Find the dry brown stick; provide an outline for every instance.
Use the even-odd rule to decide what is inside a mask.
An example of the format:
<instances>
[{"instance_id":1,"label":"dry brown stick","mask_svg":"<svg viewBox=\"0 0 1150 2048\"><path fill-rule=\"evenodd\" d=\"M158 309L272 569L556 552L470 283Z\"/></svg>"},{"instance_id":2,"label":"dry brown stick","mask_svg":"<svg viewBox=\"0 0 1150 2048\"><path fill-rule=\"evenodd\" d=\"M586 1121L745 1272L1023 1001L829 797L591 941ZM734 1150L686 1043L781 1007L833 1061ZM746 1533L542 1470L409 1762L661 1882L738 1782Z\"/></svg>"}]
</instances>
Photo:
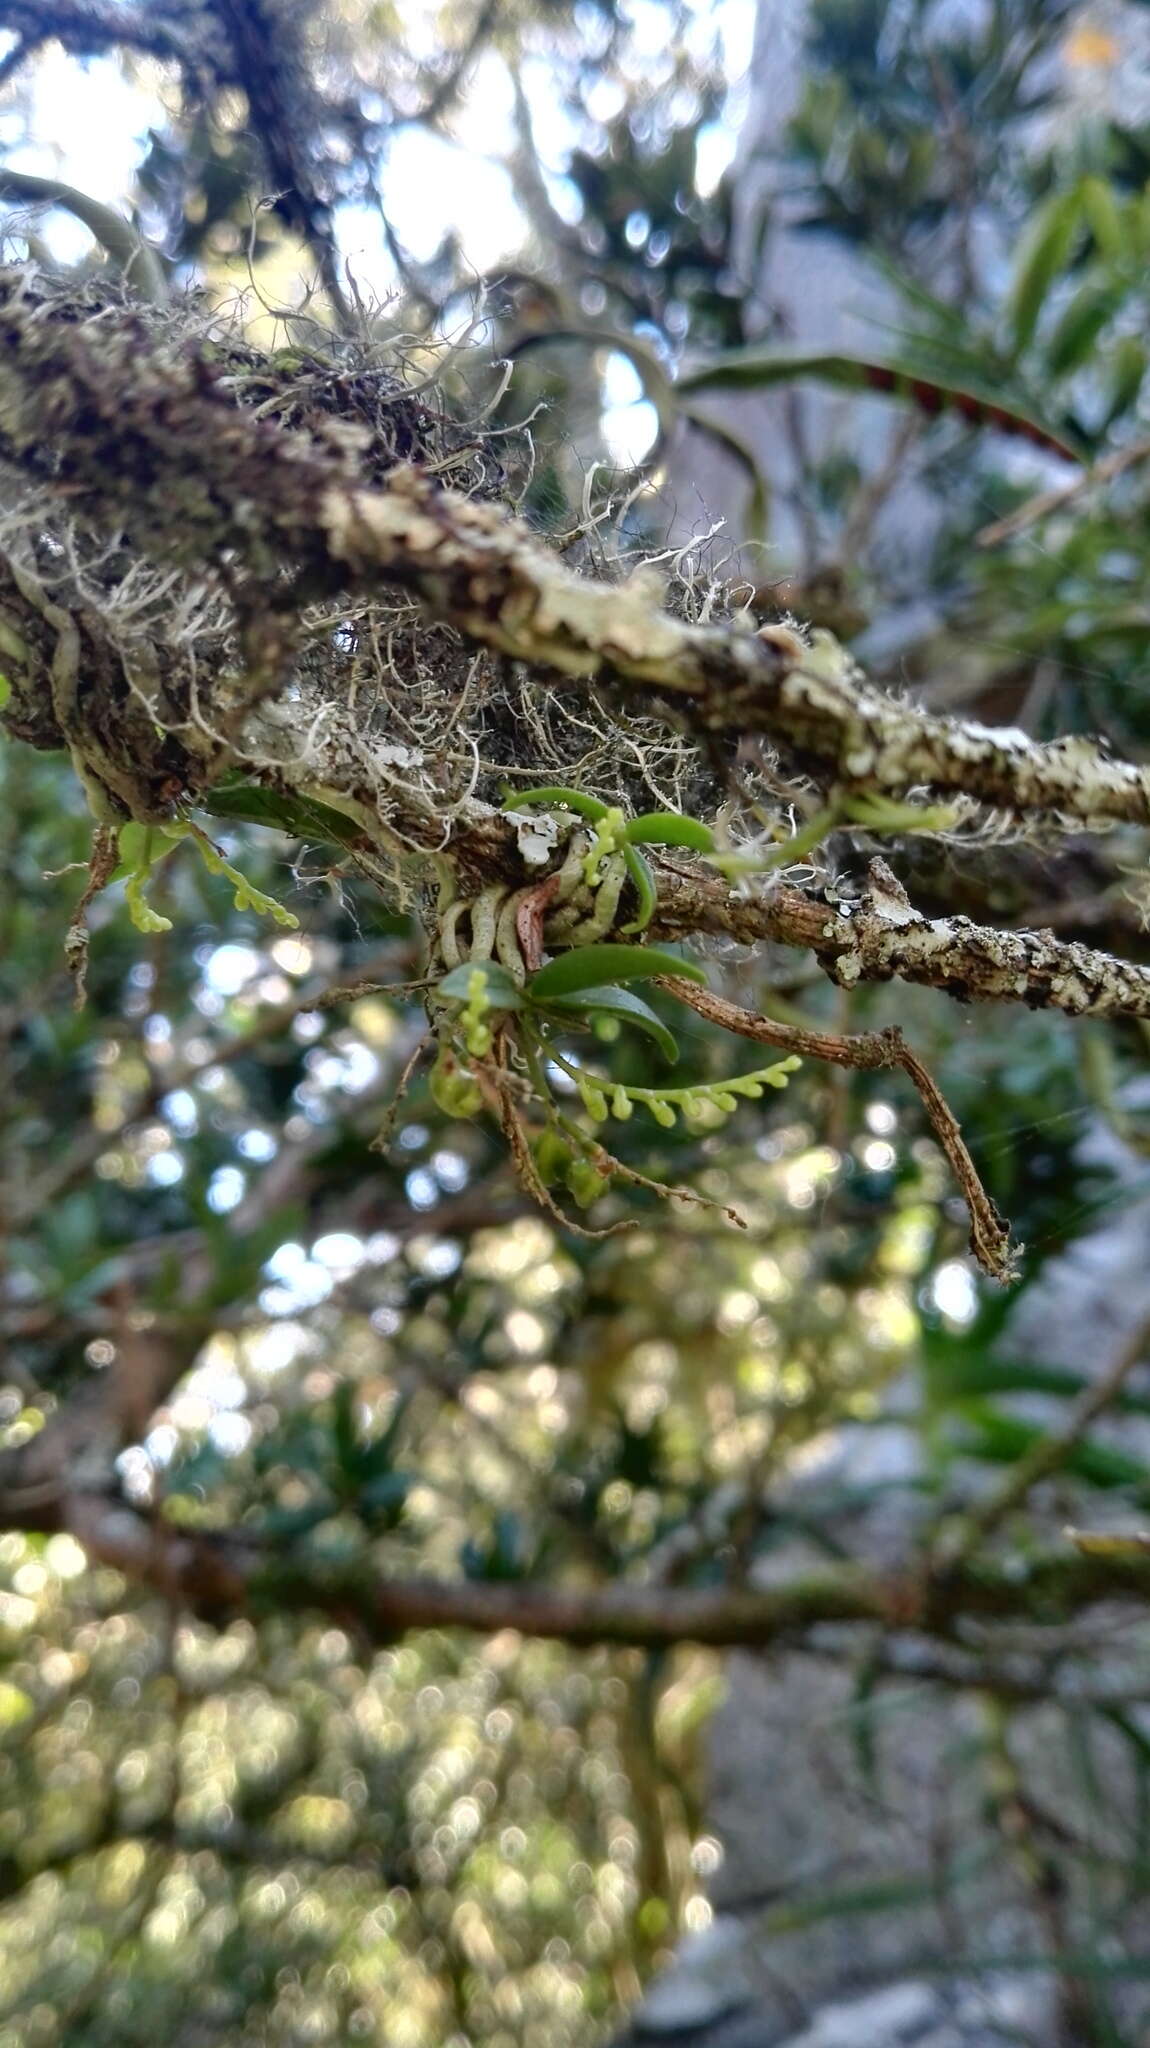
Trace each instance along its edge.
<instances>
[{"instance_id":1,"label":"dry brown stick","mask_svg":"<svg viewBox=\"0 0 1150 2048\"><path fill-rule=\"evenodd\" d=\"M998 1529L1015 1508L1021 1507L1034 1486L1057 1469L1068 1458L1091 1424L1118 1395L1132 1371L1144 1358L1150 1339L1150 1317L1142 1321L1109 1369L1092 1385L1082 1391L1061 1428L1038 1439L1012 1467L1007 1475L982 1503L964 1518L956 1540L941 1545L943 1562L946 1568L964 1563Z\"/></svg>"},{"instance_id":2,"label":"dry brown stick","mask_svg":"<svg viewBox=\"0 0 1150 2048\"><path fill-rule=\"evenodd\" d=\"M936 1136L963 1192L971 1219L971 1249L984 1271L1003 1283L1013 1277L1017 1254L1010 1244L1008 1228L982 1184L951 1110L923 1063L902 1038L899 1028L847 1036L779 1023L746 1010L680 977L659 977L654 984L725 1030L788 1052L858 1070L901 1069L909 1076L919 1093Z\"/></svg>"},{"instance_id":3,"label":"dry brown stick","mask_svg":"<svg viewBox=\"0 0 1150 2048\"><path fill-rule=\"evenodd\" d=\"M1066 484L1033 495L1011 513L981 529L975 536L977 546L991 547L1009 538L1069 503L1094 486L1109 482L1129 468L1150 458L1150 438L1143 438L1111 454Z\"/></svg>"}]
</instances>

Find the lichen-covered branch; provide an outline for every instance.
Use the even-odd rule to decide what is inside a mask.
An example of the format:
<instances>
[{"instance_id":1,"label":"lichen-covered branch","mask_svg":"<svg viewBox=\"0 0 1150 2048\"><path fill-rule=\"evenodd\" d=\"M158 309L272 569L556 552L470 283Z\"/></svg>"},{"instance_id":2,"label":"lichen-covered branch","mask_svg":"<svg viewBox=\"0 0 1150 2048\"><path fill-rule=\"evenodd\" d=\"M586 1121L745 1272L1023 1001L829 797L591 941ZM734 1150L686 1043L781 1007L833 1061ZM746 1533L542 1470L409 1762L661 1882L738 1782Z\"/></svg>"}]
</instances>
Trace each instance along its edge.
<instances>
[{"instance_id":1,"label":"lichen-covered branch","mask_svg":"<svg viewBox=\"0 0 1150 2048\"><path fill-rule=\"evenodd\" d=\"M562 678L605 684L668 704L698 732L766 734L827 786L900 796L923 788L964 794L999 808L1092 820L1150 821L1150 775L1079 738L1040 746L1023 734L934 717L871 686L831 642L810 646L791 628L691 624L662 609L658 580L643 570L618 588L568 570L501 507L460 497L420 470L399 466L373 489L363 479L364 435L356 424L332 420L326 446L240 409L209 348L188 346L128 309L86 324L10 270L0 275L0 434L11 456L107 532L126 528L134 546L155 562L227 571L243 624L249 662L266 691L282 677L293 640L292 605L309 597L399 584L467 638Z\"/></svg>"},{"instance_id":2,"label":"lichen-covered branch","mask_svg":"<svg viewBox=\"0 0 1150 2048\"><path fill-rule=\"evenodd\" d=\"M531 739L549 745L548 717L565 678L579 681L615 754L628 718L611 685L707 735L768 732L797 765L821 775L832 823L852 781L871 796L933 783L1015 809L1144 816L1148 775L1081 746L1039 749L1021 737L936 721L874 690L828 637L734 620L707 626L670 613L646 570L617 587L566 568L490 495L455 492L430 473L428 420L396 375L361 355L346 372L321 360L295 385L237 346L194 337L178 310L77 299L13 271L0 279L0 449L28 490L6 519L0 563L0 634L14 677L6 724L34 744L66 744L99 822L101 850L71 933L82 946L84 905L110 872L122 822L157 824L210 798L219 777L239 767L262 789L325 806L349 859L385 884L404 862L445 885L482 959L474 907L559 878L528 874L522 829L477 791L485 717L501 758L509 704L498 683L461 744L459 706L476 684L462 640L516 659L539 683L522 702ZM763 869L741 891L679 849L657 866L640 907L622 859L607 909L585 873L587 850L574 841L569 928L536 933L536 949L644 924L692 935L722 931L809 947L840 986L899 976L969 999L1005 999L1082 1014L1150 1014L1150 971L1046 933L999 932L959 918L926 919L882 860L855 901L797 891ZM1012 1270L1006 1227L981 1186L952 1114L921 1062L895 1032L846 1037L780 1028L711 994L674 991L723 1027L787 1050L856 1066L901 1066L913 1081L967 1200L978 1262L999 1279ZM500 1114L526 1184L551 1208L510 1096ZM693 748L673 742L671 780L680 798ZM392 651L399 638L426 667L415 688ZM359 685L387 674L387 688L365 717ZM438 671L419 646L438 637L452 651ZM410 725L419 698L420 745L392 738ZM594 1180L625 1169L602 1149ZM42 546L44 521L56 518L62 537ZM391 586L405 593L389 613L380 595Z\"/></svg>"},{"instance_id":3,"label":"lichen-covered branch","mask_svg":"<svg viewBox=\"0 0 1150 2048\"><path fill-rule=\"evenodd\" d=\"M854 903L831 905L796 887L782 884L760 899L735 897L706 877L660 871L658 914L653 929L664 938L709 933L751 944L765 940L811 949L830 978L844 987L895 978L944 990L959 1001L1008 1001L1076 1016L1150 1017L1150 968L1074 941L1059 940L1052 931L1006 931L959 916L929 919L914 910L885 863L872 861L869 886Z\"/></svg>"}]
</instances>

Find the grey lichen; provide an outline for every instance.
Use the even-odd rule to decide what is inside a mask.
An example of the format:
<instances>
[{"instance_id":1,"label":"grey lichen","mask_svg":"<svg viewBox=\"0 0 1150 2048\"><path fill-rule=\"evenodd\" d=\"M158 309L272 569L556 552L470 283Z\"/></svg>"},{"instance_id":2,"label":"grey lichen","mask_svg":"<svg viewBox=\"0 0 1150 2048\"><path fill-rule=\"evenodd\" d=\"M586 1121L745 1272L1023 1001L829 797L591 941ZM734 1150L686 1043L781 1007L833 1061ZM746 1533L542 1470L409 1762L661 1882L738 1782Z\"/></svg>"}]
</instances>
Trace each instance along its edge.
<instances>
[{"instance_id":1,"label":"grey lichen","mask_svg":"<svg viewBox=\"0 0 1150 2048\"><path fill-rule=\"evenodd\" d=\"M503 502L501 459L484 432L411 392L400 361L382 362L366 342L269 359L187 307L146 307L7 270L0 273L0 456L10 487L0 533L0 621L13 687L4 722L35 745L67 745L101 819L159 820L200 801L225 774L330 805L348 821L351 856L437 878L446 859L468 893L527 880L559 854L499 814L508 785L543 774L629 808L724 813L728 844L753 846L767 801L785 834L788 794L814 790L840 819L858 799L960 794L968 816L1038 817L1055 837L1065 821L1150 823L1150 775L1079 738L1041 747L1020 733L935 717L874 687L830 635L728 614L704 625L685 601L668 606L658 573L644 568L597 579L563 563ZM888 870L873 869L868 892L852 907L779 887L776 870L736 891L680 858L657 870L663 928L692 900L695 930L753 931L809 946L840 985L899 974L969 999L1005 998L1082 1013L1148 1014L1146 970L1045 933L1010 932L919 915ZM775 747L732 800L720 751L751 735ZM635 912L624 889L617 915Z\"/></svg>"}]
</instances>

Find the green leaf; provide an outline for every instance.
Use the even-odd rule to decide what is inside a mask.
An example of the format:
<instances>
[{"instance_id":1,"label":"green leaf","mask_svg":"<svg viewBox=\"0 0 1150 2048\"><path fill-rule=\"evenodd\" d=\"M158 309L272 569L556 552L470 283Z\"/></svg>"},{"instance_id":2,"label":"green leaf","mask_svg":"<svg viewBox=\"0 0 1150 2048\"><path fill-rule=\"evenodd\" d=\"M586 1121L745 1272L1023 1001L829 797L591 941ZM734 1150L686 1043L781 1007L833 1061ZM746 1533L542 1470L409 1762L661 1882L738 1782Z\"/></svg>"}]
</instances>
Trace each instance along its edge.
<instances>
[{"instance_id":1,"label":"green leaf","mask_svg":"<svg viewBox=\"0 0 1150 2048\"><path fill-rule=\"evenodd\" d=\"M560 786L545 786L509 795L503 805L503 810L514 810L528 804L554 806L561 805L592 821L597 821L605 817L608 807L600 800L572 789Z\"/></svg>"},{"instance_id":2,"label":"green leaf","mask_svg":"<svg viewBox=\"0 0 1150 2048\"><path fill-rule=\"evenodd\" d=\"M688 391L731 388L758 389L807 377L851 390L883 392L906 399L933 416L951 409L971 423L1027 439L1075 462L1083 459L1084 449L1078 437L1060 423L1043 417L1029 398L962 368L951 375L916 361L912 354L900 359L757 347L727 351L710 358L705 367L679 379L679 389Z\"/></svg>"},{"instance_id":3,"label":"green leaf","mask_svg":"<svg viewBox=\"0 0 1150 2048\"><path fill-rule=\"evenodd\" d=\"M466 961L450 971L438 984L438 993L466 1003L471 997L471 978L479 971L484 975L486 999L491 1008L514 1010L522 1007L522 994L507 969L497 962L487 960L478 962Z\"/></svg>"},{"instance_id":4,"label":"green leaf","mask_svg":"<svg viewBox=\"0 0 1150 2048\"><path fill-rule=\"evenodd\" d=\"M709 828L695 819L671 813L658 812L644 814L630 821L626 828L626 839L631 844L655 844L684 847L703 852L714 851L714 838Z\"/></svg>"},{"instance_id":5,"label":"green leaf","mask_svg":"<svg viewBox=\"0 0 1150 2048\"><path fill-rule=\"evenodd\" d=\"M352 845L364 838L363 827L355 820L333 807L311 799L287 795L240 782L216 786L204 796L198 807L210 815L224 819L252 823L279 830L295 838L318 839L335 844Z\"/></svg>"},{"instance_id":6,"label":"green leaf","mask_svg":"<svg viewBox=\"0 0 1150 2048\"><path fill-rule=\"evenodd\" d=\"M657 905L657 890L654 876L648 862L633 844L625 843L622 849L624 864L637 896L637 915L620 929L625 933L638 932L644 930L651 920Z\"/></svg>"},{"instance_id":7,"label":"green leaf","mask_svg":"<svg viewBox=\"0 0 1150 2048\"><path fill-rule=\"evenodd\" d=\"M1039 1362L989 1354L975 1347L954 1346L953 1351L940 1349L934 1357L929 1353L924 1361L931 1400L939 1405L979 1402L986 1397L1018 1393L1044 1393L1069 1401L1079 1398L1092 1382L1092 1375L1078 1373L1069 1368L1047 1366ZM1121 1412L1150 1413L1150 1396L1123 1389L1115 1395L1111 1405Z\"/></svg>"},{"instance_id":8,"label":"green leaf","mask_svg":"<svg viewBox=\"0 0 1150 2048\"><path fill-rule=\"evenodd\" d=\"M1046 298L1056 278L1066 270L1083 220L1083 197L1080 184L1054 194L1032 216L1017 260L1007 302L1007 316L1016 354L1022 352L1032 339Z\"/></svg>"},{"instance_id":9,"label":"green leaf","mask_svg":"<svg viewBox=\"0 0 1150 2048\"><path fill-rule=\"evenodd\" d=\"M1103 1489L1115 1487L1136 1488L1142 1494L1150 1484L1150 1469L1140 1461L1087 1437L1065 1451L1059 1462L1060 1469ZM972 1411L969 1419L972 1426L962 1445L964 1451L993 1463L1014 1463L1046 1438L1047 1432L1015 1417L994 1413Z\"/></svg>"},{"instance_id":10,"label":"green leaf","mask_svg":"<svg viewBox=\"0 0 1150 2048\"><path fill-rule=\"evenodd\" d=\"M1137 334L1122 335L1108 352L1108 375L1109 397L1103 428L1107 429L1133 407L1139 395L1146 374L1148 359L1145 347Z\"/></svg>"},{"instance_id":11,"label":"green leaf","mask_svg":"<svg viewBox=\"0 0 1150 2048\"><path fill-rule=\"evenodd\" d=\"M1089 359L1099 335L1122 304L1126 292L1119 286L1092 282L1083 286L1065 308L1046 347L1046 363L1053 375L1066 375L1079 368Z\"/></svg>"},{"instance_id":12,"label":"green leaf","mask_svg":"<svg viewBox=\"0 0 1150 2048\"><path fill-rule=\"evenodd\" d=\"M356 1410L357 1391L349 1380L344 1380L337 1385L332 1405L332 1441L336 1462L342 1474L352 1476L357 1472L359 1461L359 1431Z\"/></svg>"},{"instance_id":13,"label":"green leaf","mask_svg":"<svg viewBox=\"0 0 1150 2048\"><path fill-rule=\"evenodd\" d=\"M678 1044L670 1030L650 1007L625 988L612 986L590 988L578 995L553 999L547 1008L561 1014L563 1021L577 1022L582 1015L611 1015L644 1031L654 1040L670 1064L676 1063L679 1056Z\"/></svg>"},{"instance_id":14,"label":"green leaf","mask_svg":"<svg viewBox=\"0 0 1150 2048\"><path fill-rule=\"evenodd\" d=\"M704 983L705 975L700 968L658 948L607 943L575 948L550 961L528 981L526 991L531 1000L542 1002L608 983L672 975Z\"/></svg>"},{"instance_id":15,"label":"green leaf","mask_svg":"<svg viewBox=\"0 0 1150 2048\"><path fill-rule=\"evenodd\" d=\"M112 879L119 879L121 870L125 873L146 872L150 860L153 832L151 827L131 820L119 828L118 843L119 864Z\"/></svg>"},{"instance_id":16,"label":"green leaf","mask_svg":"<svg viewBox=\"0 0 1150 2048\"><path fill-rule=\"evenodd\" d=\"M411 1475L400 1471L388 1471L373 1479L362 1489L355 1504L360 1515L371 1523L393 1528L400 1520L414 1482Z\"/></svg>"},{"instance_id":17,"label":"green leaf","mask_svg":"<svg viewBox=\"0 0 1150 2048\"><path fill-rule=\"evenodd\" d=\"M1 710L8 701L11 693L11 686L9 678L0 672L0 708Z\"/></svg>"},{"instance_id":18,"label":"green leaf","mask_svg":"<svg viewBox=\"0 0 1150 2048\"><path fill-rule=\"evenodd\" d=\"M359 1469L364 1478L378 1479L383 1476L396 1477L394 1470L395 1457L411 1398L409 1394L403 1394L397 1399L392 1413L383 1431L377 1436L366 1441L362 1446Z\"/></svg>"},{"instance_id":19,"label":"green leaf","mask_svg":"<svg viewBox=\"0 0 1150 2048\"><path fill-rule=\"evenodd\" d=\"M1116 199L1114 187L1105 179L1093 174L1083 178L1079 188L1083 212L1097 247L1103 256L1113 261L1120 261L1124 254L1126 240L1121 213Z\"/></svg>"}]
</instances>

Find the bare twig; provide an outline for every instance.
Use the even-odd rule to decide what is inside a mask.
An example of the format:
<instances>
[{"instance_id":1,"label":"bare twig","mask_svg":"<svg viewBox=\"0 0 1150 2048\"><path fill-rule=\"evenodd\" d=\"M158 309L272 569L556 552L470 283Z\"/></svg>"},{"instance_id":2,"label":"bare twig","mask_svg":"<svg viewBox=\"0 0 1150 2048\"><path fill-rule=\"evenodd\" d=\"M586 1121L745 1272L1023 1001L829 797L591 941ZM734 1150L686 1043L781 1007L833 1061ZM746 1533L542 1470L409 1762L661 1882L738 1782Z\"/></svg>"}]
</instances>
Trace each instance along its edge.
<instances>
[{"instance_id":1,"label":"bare twig","mask_svg":"<svg viewBox=\"0 0 1150 2048\"><path fill-rule=\"evenodd\" d=\"M977 546L985 547L995 546L1023 531L1096 487L1110 482L1130 468L1150 458L1150 438L1142 438L1107 456L1067 483L1033 495L1011 513L981 529L975 537Z\"/></svg>"},{"instance_id":2,"label":"bare twig","mask_svg":"<svg viewBox=\"0 0 1150 2048\"><path fill-rule=\"evenodd\" d=\"M1127 1379L1145 1356L1150 1339L1150 1317L1138 1327L1107 1371L1079 1395L1061 1428L1035 1441L986 1499L965 1517L956 1539L942 1545L944 1564L963 1563L1026 1501L1033 1488L1061 1466L1079 1444L1088 1429L1120 1393Z\"/></svg>"},{"instance_id":3,"label":"bare twig","mask_svg":"<svg viewBox=\"0 0 1150 2048\"><path fill-rule=\"evenodd\" d=\"M1012 1277L1016 1255L1010 1246L1007 1226L982 1185L955 1118L930 1075L895 1026L879 1032L845 1036L793 1026L758 1016L680 977L664 977L655 983L705 1018L734 1033L781 1050L859 1070L898 1068L907 1073L921 1096L933 1129L962 1190L971 1219L971 1249L984 1271L1002 1282Z\"/></svg>"}]
</instances>

